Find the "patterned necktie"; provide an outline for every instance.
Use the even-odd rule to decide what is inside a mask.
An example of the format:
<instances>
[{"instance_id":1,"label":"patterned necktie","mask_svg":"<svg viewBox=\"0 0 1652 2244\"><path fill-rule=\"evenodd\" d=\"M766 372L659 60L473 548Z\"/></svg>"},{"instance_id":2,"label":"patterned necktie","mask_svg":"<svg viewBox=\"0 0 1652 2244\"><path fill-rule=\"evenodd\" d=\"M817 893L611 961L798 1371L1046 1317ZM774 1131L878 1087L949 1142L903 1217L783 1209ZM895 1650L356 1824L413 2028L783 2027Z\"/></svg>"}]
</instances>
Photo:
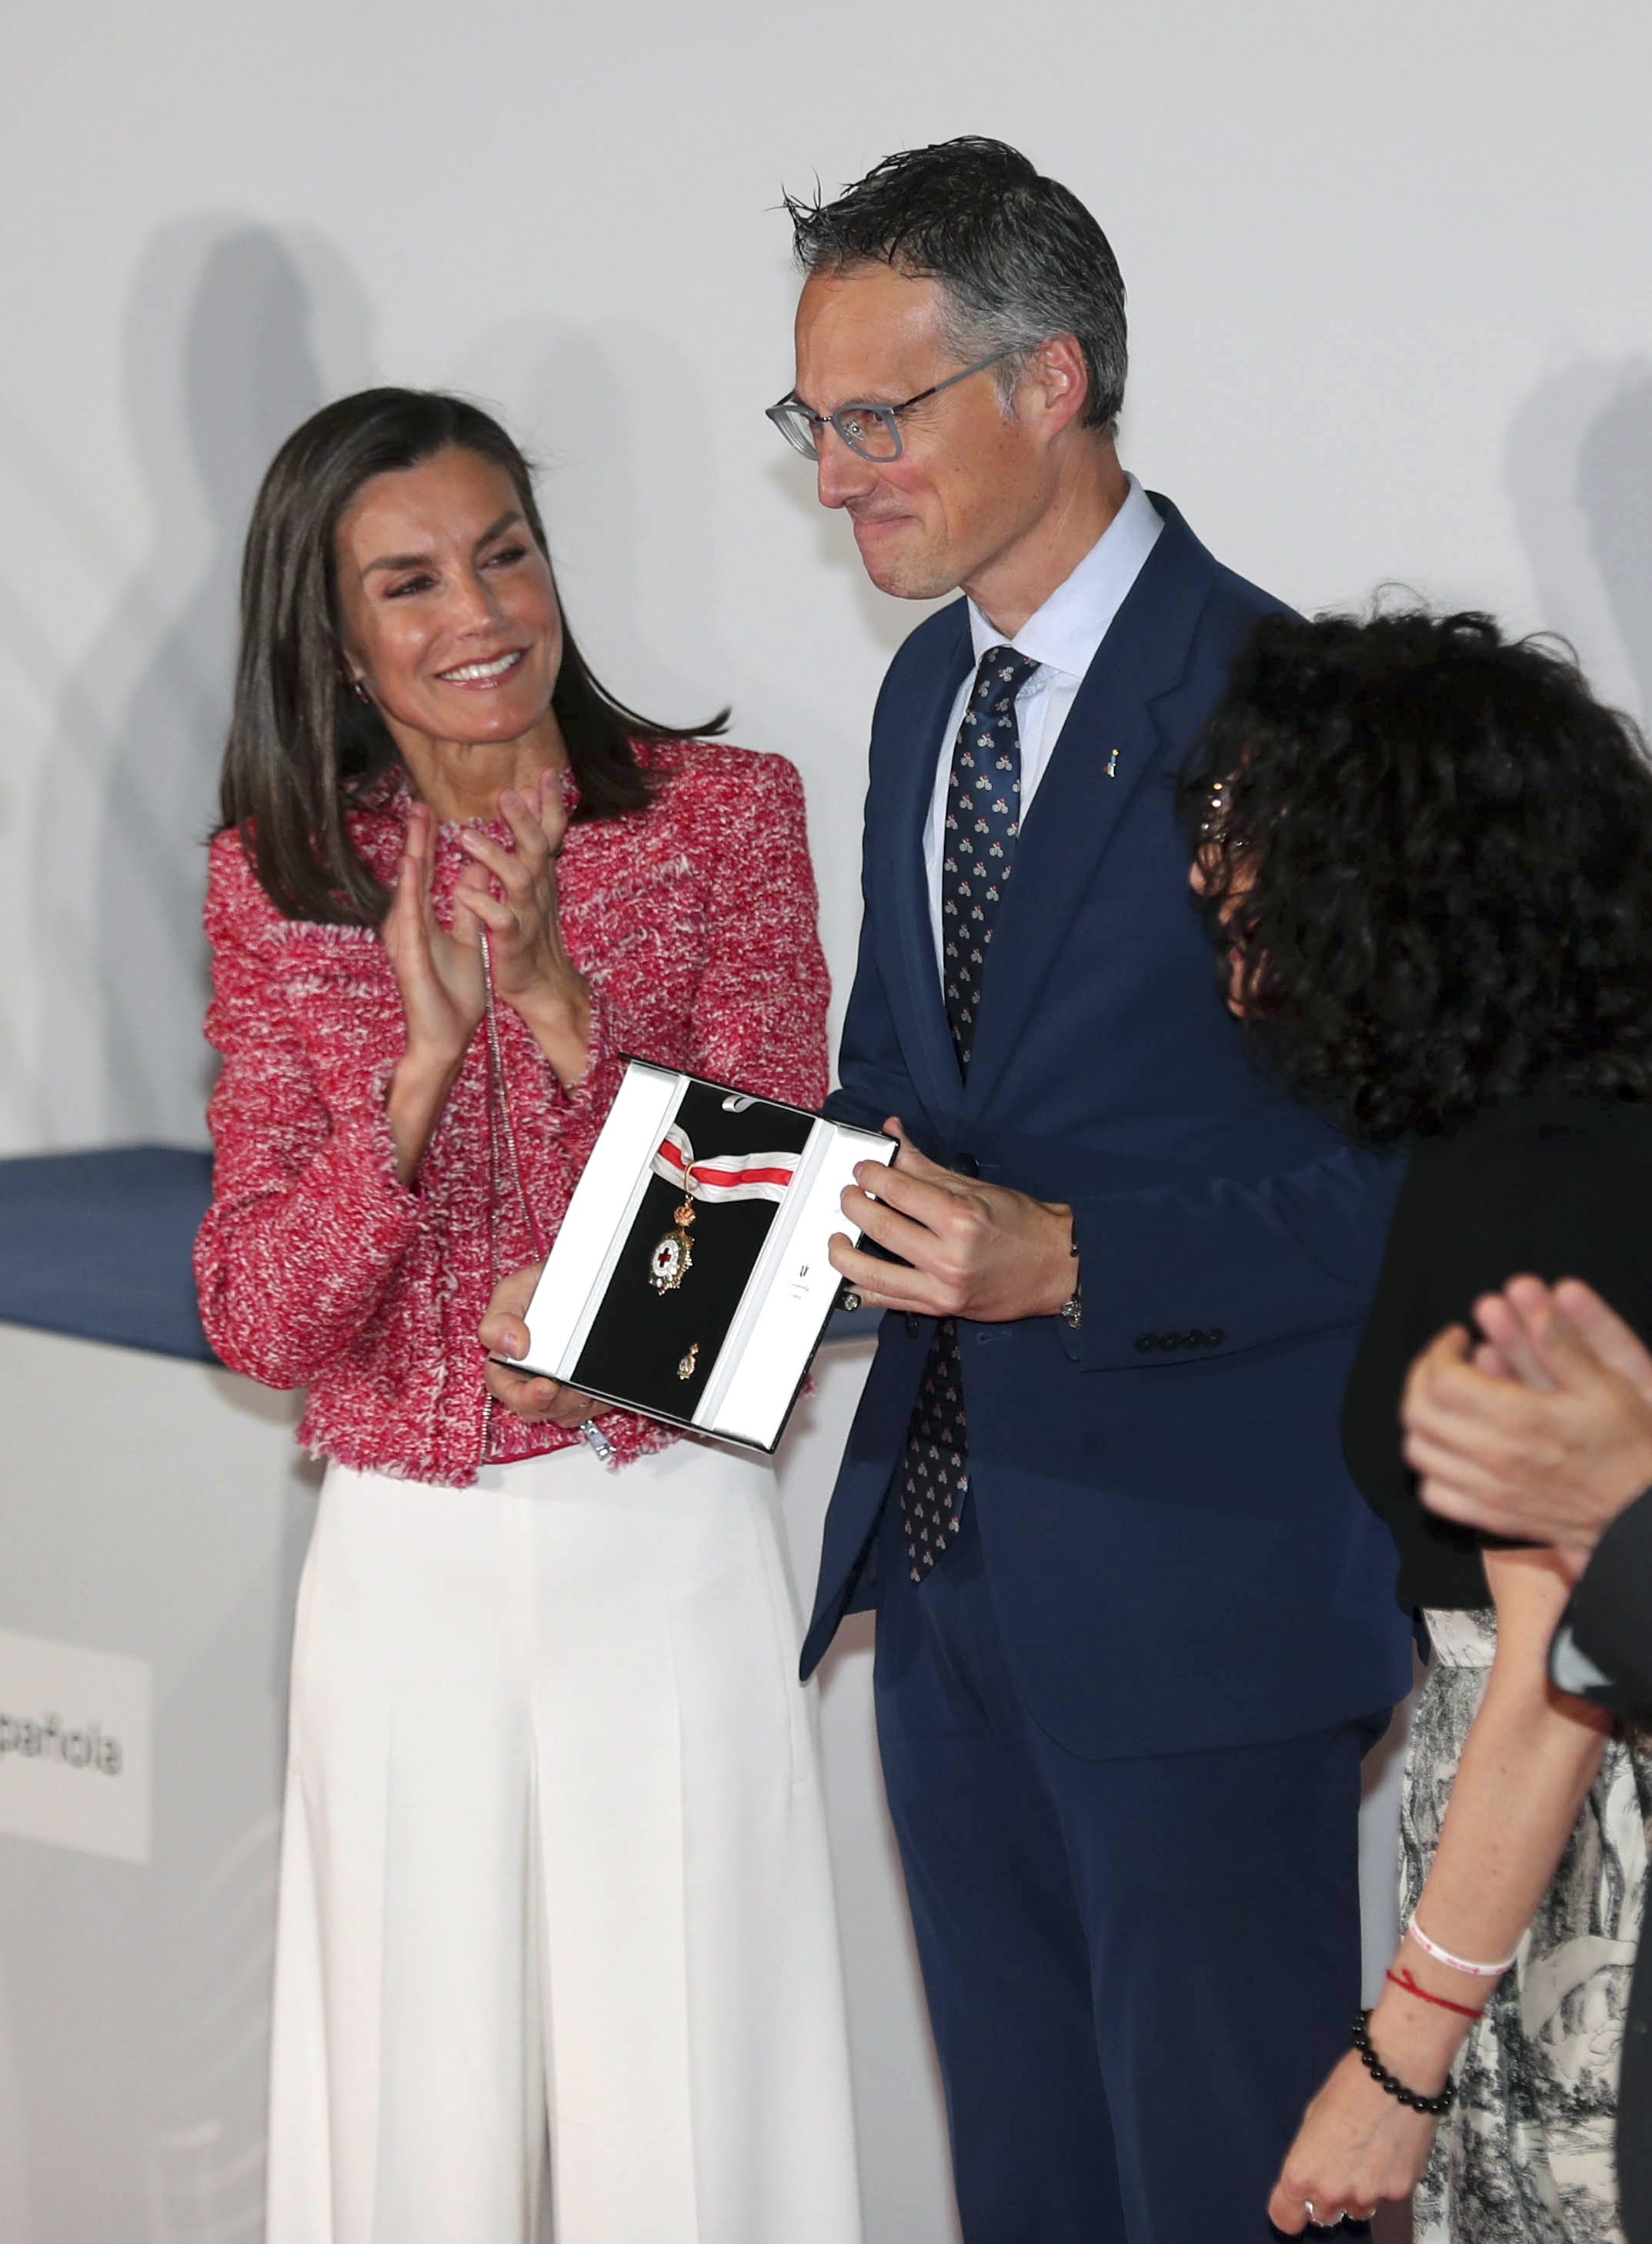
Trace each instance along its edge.
<instances>
[{"instance_id":1,"label":"patterned necktie","mask_svg":"<svg viewBox=\"0 0 1652 2244\"><path fill-rule=\"evenodd\" d=\"M980 1010L985 959L1013 862L1020 824L1021 758L1015 698L1039 666L1029 658L1001 645L983 655L954 748L947 798L941 877L942 980L947 1018L961 1072L968 1072ZM921 1583L957 1534L968 1490L968 1448L961 1355L955 1321L943 1317L936 1326L898 1475L902 1519L912 1580Z\"/></svg>"}]
</instances>

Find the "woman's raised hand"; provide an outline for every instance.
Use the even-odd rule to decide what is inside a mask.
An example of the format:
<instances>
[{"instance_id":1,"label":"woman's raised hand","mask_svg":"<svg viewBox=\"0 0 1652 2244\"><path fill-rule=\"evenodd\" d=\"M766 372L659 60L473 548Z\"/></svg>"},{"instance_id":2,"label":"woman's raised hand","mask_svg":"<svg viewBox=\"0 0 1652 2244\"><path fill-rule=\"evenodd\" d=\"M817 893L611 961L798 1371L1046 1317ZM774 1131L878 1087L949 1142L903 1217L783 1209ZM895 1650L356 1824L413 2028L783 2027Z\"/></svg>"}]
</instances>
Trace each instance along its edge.
<instances>
[{"instance_id":1,"label":"woman's raised hand","mask_svg":"<svg viewBox=\"0 0 1652 2244\"><path fill-rule=\"evenodd\" d=\"M488 930L496 994L521 1017L563 1083L577 1083L587 1065L590 1015L589 987L568 955L560 929L556 866L569 819L559 772L548 769L528 791L505 790L499 798L499 812L509 828L516 846L510 849L471 828L459 837L472 862L462 875L456 895Z\"/></svg>"},{"instance_id":2,"label":"woman's raised hand","mask_svg":"<svg viewBox=\"0 0 1652 2244\"><path fill-rule=\"evenodd\" d=\"M458 1065L485 1010L486 990L479 919L468 896L456 894L450 931L441 928L432 902L435 820L428 806L416 802L411 807L392 903L382 926L382 938L394 973L407 1026L407 1054L409 1061L449 1071Z\"/></svg>"},{"instance_id":3,"label":"woman's raised hand","mask_svg":"<svg viewBox=\"0 0 1652 2244\"><path fill-rule=\"evenodd\" d=\"M416 802L411 808L392 902L381 932L397 983L406 1024L406 1046L387 1088L386 1106L401 1181L410 1186L487 1003L481 923L464 898L455 897L451 929L443 929L436 920L432 902L435 820L428 806Z\"/></svg>"}]
</instances>

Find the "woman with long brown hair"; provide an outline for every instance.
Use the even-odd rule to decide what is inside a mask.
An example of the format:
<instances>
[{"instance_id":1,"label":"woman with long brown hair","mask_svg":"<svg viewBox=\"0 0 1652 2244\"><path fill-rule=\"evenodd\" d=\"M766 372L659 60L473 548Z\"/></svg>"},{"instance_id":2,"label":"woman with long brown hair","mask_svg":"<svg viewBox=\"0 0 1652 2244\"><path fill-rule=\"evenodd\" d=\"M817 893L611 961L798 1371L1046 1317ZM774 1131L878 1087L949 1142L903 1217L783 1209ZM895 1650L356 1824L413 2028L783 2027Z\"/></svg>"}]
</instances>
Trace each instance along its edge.
<instances>
[{"instance_id":1,"label":"woman with long brown hair","mask_svg":"<svg viewBox=\"0 0 1652 2244\"><path fill-rule=\"evenodd\" d=\"M804 1105L824 1095L826 986L798 774L790 765L642 720L596 684L565 625L526 463L496 421L450 396L380 389L325 408L283 446L259 494L246 548L241 659L206 911L213 957L215 1193L196 1254L206 1328L225 1362L272 1385L310 1389L300 1438L327 1464L297 1614L274 2011L268 2244L529 2244L547 2147L557 2244L844 2244L860 2234L838 1957L812 1707L794 1680L797 1628L767 1467L562 1390L533 1423L491 1402L476 1332L496 1278L544 1253L630 1053Z\"/></svg>"}]
</instances>

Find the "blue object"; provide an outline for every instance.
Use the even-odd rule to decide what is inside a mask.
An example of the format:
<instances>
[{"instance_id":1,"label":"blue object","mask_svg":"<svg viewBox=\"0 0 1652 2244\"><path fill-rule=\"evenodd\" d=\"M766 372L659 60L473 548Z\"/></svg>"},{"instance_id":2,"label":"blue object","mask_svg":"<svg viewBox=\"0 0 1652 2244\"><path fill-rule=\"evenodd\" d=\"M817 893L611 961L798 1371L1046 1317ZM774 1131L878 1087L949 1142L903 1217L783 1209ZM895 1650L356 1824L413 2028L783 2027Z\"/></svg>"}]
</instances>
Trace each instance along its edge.
<instances>
[{"instance_id":1,"label":"blue object","mask_svg":"<svg viewBox=\"0 0 1652 2244\"><path fill-rule=\"evenodd\" d=\"M1345 2044L1359 1964L1355 1858L1359 1750L1409 1680L1409 1631L1393 1600L1394 1544L1351 1482L1339 1449L1339 1401L1380 1261L1399 1166L1360 1152L1254 1069L1216 986L1216 959L1187 890L1191 839L1177 815L1177 781L1247 632L1276 603L1217 564L1166 501L1154 497L1163 527L1082 682L1023 824L987 962L967 1081L947 1027L921 840L954 701L974 658L962 601L920 625L891 665L873 718L866 824L865 921L831 1113L872 1127L899 1115L920 1150L947 1168L1072 1207L1082 1279L1082 1317L959 1323L970 1481L961 1541L915 1585L887 1497L928 1355L932 1320L886 1315L827 1516L806 1674L848 1610L875 1605L878 1733L947 2098L965 2235L1080 2244L1171 2237L1262 2244L1265 2193L1314 2078ZM1288 1939L1259 2004L1256 1961L1278 1925Z\"/></svg>"},{"instance_id":2,"label":"blue object","mask_svg":"<svg viewBox=\"0 0 1652 2244\"><path fill-rule=\"evenodd\" d=\"M0 1160L0 1320L80 1338L207 1362L215 1361L199 1324L191 1260L194 1236L211 1198L212 1158L207 1152L164 1146L135 1146Z\"/></svg>"},{"instance_id":3,"label":"blue object","mask_svg":"<svg viewBox=\"0 0 1652 2244\"><path fill-rule=\"evenodd\" d=\"M1257 1071L1216 988L1216 959L1187 889L1191 840L1178 817L1175 786L1241 643L1275 601L1217 564L1170 503L1154 497L1164 527L1086 673L1026 819L993 939L967 1082L961 1075L941 997L921 839L953 703L974 660L964 601L920 624L892 663L873 716L866 822L866 913L831 1114L874 1128L896 1114L931 1159L1074 1209L1084 1293L1080 1328L1052 1316L960 1326L972 1494L1008 1659L1030 1714L1067 1750L1096 1757L1223 1750L1327 1728L1403 1697L1410 1679L1409 1629L1393 1601L1394 1544L1346 1473L1338 1433L1341 1395L1378 1272L1400 1165L1359 1151ZM803 1663L811 1671L845 1611L875 1602L873 1534L906 1433L930 1342L927 1319L886 1315L825 1526L820 1579Z\"/></svg>"},{"instance_id":4,"label":"blue object","mask_svg":"<svg viewBox=\"0 0 1652 2244\"><path fill-rule=\"evenodd\" d=\"M1030 1716L1012 1673L981 1552L978 1519L966 1505L959 1539L920 1585L908 1580L893 1504L880 1531L885 1588L878 1615L874 1693L888 1806L901 1855L947 2097L964 2237L1055 2244L1266 2244L1278 2236L1264 2210L1306 2102L1345 2051L1359 1984L1359 1805L1361 1761L1387 1716L1234 1752L1093 1759L1065 1750ZM1190 2155L1187 2091L1197 2080L1198 2155ZM1258 1948L1271 1925L1289 1928L1278 1952L1259 1967Z\"/></svg>"},{"instance_id":5,"label":"blue object","mask_svg":"<svg viewBox=\"0 0 1652 2244\"><path fill-rule=\"evenodd\" d=\"M165 1146L135 1146L0 1159L0 1321L206 1363L216 1362L200 1326L192 1267L192 1240L212 1197L212 1156L208 1152ZM864 1309L836 1315L828 1329L828 1343L876 1332L881 1313Z\"/></svg>"}]
</instances>

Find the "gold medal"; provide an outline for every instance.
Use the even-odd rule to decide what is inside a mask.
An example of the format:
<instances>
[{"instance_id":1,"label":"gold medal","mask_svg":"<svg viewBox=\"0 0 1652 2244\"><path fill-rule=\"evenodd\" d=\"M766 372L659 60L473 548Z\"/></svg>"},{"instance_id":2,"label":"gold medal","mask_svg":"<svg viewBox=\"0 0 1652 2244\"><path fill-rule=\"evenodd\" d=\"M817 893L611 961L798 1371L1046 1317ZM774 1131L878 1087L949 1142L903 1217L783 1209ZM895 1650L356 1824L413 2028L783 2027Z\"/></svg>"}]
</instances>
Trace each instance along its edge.
<instances>
[{"instance_id":1,"label":"gold medal","mask_svg":"<svg viewBox=\"0 0 1652 2244\"><path fill-rule=\"evenodd\" d=\"M692 1200L685 1197L674 1212L675 1228L660 1238L651 1255L651 1285L660 1294L678 1289L692 1263L692 1245L689 1228L694 1221L695 1211Z\"/></svg>"},{"instance_id":2,"label":"gold medal","mask_svg":"<svg viewBox=\"0 0 1652 2244\"><path fill-rule=\"evenodd\" d=\"M799 1155L791 1151L764 1152L697 1159L686 1132L672 1122L650 1164L651 1173L681 1187L684 1196L674 1212L674 1227L658 1240L650 1255L650 1278L652 1289L660 1296L678 1289L692 1264L694 1246L690 1231L695 1221L697 1201L715 1204L763 1200L779 1203L796 1172Z\"/></svg>"}]
</instances>

